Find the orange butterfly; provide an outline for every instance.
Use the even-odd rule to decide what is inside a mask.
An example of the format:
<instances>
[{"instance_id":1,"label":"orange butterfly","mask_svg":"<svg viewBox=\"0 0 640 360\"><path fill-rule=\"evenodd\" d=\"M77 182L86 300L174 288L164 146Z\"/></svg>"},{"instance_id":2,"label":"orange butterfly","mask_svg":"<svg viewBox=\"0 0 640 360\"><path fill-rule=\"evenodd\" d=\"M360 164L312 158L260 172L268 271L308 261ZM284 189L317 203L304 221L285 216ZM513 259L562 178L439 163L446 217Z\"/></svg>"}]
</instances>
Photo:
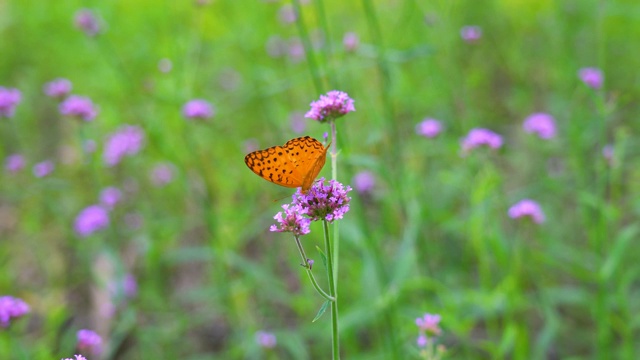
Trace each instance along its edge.
<instances>
[{"instance_id":1,"label":"orange butterfly","mask_svg":"<svg viewBox=\"0 0 640 360\"><path fill-rule=\"evenodd\" d=\"M326 147L319 141L308 136L304 136L290 140L282 146L275 146L262 150L252 152L245 156L245 162L252 171L264 179L284 187L292 188L301 187L303 195L308 191L324 165L326 160L326 154L330 144Z\"/></svg>"}]
</instances>

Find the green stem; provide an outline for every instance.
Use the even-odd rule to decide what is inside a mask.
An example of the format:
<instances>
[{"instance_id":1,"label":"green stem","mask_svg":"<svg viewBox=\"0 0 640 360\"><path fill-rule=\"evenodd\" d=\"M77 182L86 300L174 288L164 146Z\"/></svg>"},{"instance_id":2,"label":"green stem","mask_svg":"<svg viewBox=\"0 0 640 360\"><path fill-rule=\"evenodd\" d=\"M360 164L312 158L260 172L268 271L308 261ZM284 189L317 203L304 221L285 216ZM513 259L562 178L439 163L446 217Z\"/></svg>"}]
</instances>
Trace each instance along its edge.
<instances>
[{"instance_id":1,"label":"green stem","mask_svg":"<svg viewBox=\"0 0 640 360\"><path fill-rule=\"evenodd\" d=\"M308 262L308 259L300 241L298 235L294 235L295 240L299 251L302 258L303 263L301 264L305 269L309 278L317 292L324 298L329 301L335 301L335 298L326 293L319 285L316 280L311 270L311 267Z\"/></svg>"},{"instance_id":2,"label":"green stem","mask_svg":"<svg viewBox=\"0 0 640 360\"><path fill-rule=\"evenodd\" d=\"M335 119L330 120L332 146L331 153L332 180L337 181L337 158L338 154L337 147L337 130L336 126ZM338 282L337 270L339 266L339 230L337 222L333 224L334 246L334 257L335 265L334 274L336 283L335 285L337 289L337 280Z\"/></svg>"},{"instance_id":3,"label":"green stem","mask_svg":"<svg viewBox=\"0 0 640 360\"><path fill-rule=\"evenodd\" d=\"M323 225L325 241L325 249L327 260L327 270L330 294L334 299L331 303L332 333L332 350L333 359L336 360L340 358L339 349L338 311L337 296L337 288L334 279L333 256L331 248L331 243L329 237L328 222L323 219Z\"/></svg>"}]
</instances>

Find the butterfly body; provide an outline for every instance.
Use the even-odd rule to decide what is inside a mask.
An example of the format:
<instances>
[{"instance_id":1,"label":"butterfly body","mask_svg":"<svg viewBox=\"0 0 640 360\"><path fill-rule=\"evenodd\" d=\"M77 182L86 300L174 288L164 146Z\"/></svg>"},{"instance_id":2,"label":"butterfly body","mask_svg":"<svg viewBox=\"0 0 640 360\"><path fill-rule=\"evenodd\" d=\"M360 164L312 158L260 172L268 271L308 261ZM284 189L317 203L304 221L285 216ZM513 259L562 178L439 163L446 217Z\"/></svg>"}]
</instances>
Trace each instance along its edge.
<instances>
[{"instance_id":1,"label":"butterfly body","mask_svg":"<svg viewBox=\"0 0 640 360\"><path fill-rule=\"evenodd\" d=\"M308 136L304 136L290 140L282 146L275 146L262 150L255 151L245 156L245 163L253 172L264 179L284 187L293 188L301 187L302 194L307 192L322 169L326 161L326 153L329 147L325 147L322 143L315 139Z\"/></svg>"}]
</instances>

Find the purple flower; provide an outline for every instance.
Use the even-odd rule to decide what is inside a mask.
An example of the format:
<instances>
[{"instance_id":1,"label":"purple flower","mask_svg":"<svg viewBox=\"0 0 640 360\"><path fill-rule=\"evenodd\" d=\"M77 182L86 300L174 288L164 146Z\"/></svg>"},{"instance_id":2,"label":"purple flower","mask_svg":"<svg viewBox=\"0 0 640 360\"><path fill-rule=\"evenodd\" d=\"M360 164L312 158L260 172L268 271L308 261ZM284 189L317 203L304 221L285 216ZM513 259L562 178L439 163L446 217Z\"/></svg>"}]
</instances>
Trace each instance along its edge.
<instances>
[{"instance_id":1,"label":"purple flower","mask_svg":"<svg viewBox=\"0 0 640 360\"><path fill-rule=\"evenodd\" d=\"M435 336L440 334L441 330L439 327L439 323L441 320L441 316L437 314L432 314L426 313L421 317L417 318L415 321L416 325L418 326L421 333L426 333L426 334Z\"/></svg>"},{"instance_id":2,"label":"purple flower","mask_svg":"<svg viewBox=\"0 0 640 360\"><path fill-rule=\"evenodd\" d=\"M280 21L284 24L289 24L293 23L297 20L297 16L295 11L293 7L289 4L285 4L287 5L282 6L279 11L278 14Z\"/></svg>"},{"instance_id":3,"label":"purple flower","mask_svg":"<svg viewBox=\"0 0 640 360\"><path fill-rule=\"evenodd\" d=\"M0 86L0 117L4 116L5 117L10 118L14 116L16 106L20 103L21 99L21 92L14 88L5 88Z\"/></svg>"},{"instance_id":4,"label":"purple flower","mask_svg":"<svg viewBox=\"0 0 640 360\"><path fill-rule=\"evenodd\" d=\"M419 335L416 341L417 345L417 346L422 348L426 347L428 343L428 339L426 335L424 334L419 334Z\"/></svg>"},{"instance_id":5,"label":"purple flower","mask_svg":"<svg viewBox=\"0 0 640 360\"><path fill-rule=\"evenodd\" d=\"M269 349L273 348L276 346L277 342L276 336L272 333L264 331L259 331L257 332L256 333L256 341L261 347Z\"/></svg>"},{"instance_id":6,"label":"purple flower","mask_svg":"<svg viewBox=\"0 0 640 360\"><path fill-rule=\"evenodd\" d=\"M158 67L159 71L163 73L167 73L171 71L173 66L173 65L170 59L166 58L162 58L158 63Z\"/></svg>"},{"instance_id":7,"label":"purple flower","mask_svg":"<svg viewBox=\"0 0 640 360\"><path fill-rule=\"evenodd\" d=\"M72 83L68 79L62 78L57 78L45 84L43 89L45 94L50 97L57 98L62 98L69 94L72 88Z\"/></svg>"},{"instance_id":8,"label":"purple flower","mask_svg":"<svg viewBox=\"0 0 640 360\"><path fill-rule=\"evenodd\" d=\"M376 180L374 174L368 171L361 171L354 176L352 180L353 185L356 191L361 194L365 195L371 193L375 187Z\"/></svg>"},{"instance_id":9,"label":"purple flower","mask_svg":"<svg viewBox=\"0 0 640 360\"><path fill-rule=\"evenodd\" d=\"M99 230L106 228L109 224L109 218L108 211L103 207L99 205L91 205L81 211L76 217L74 227L77 234L82 237L88 236Z\"/></svg>"},{"instance_id":10,"label":"purple flower","mask_svg":"<svg viewBox=\"0 0 640 360\"><path fill-rule=\"evenodd\" d=\"M279 223L271 225L270 231L275 232L290 232L297 236L308 234L310 231L309 226L311 221L307 218L303 216L303 212L299 205L291 204L284 204L282 207L284 211L277 213L273 218Z\"/></svg>"},{"instance_id":11,"label":"purple flower","mask_svg":"<svg viewBox=\"0 0 640 360\"><path fill-rule=\"evenodd\" d=\"M103 189L100 195L100 201L101 205L108 209L112 209L122 198L122 192L118 188L114 187L108 187Z\"/></svg>"},{"instance_id":12,"label":"purple flower","mask_svg":"<svg viewBox=\"0 0 640 360\"><path fill-rule=\"evenodd\" d=\"M299 112L292 112L289 117L291 126L291 129L296 133L301 134L305 131L306 127L307 124L303 113Z\"/></svg>"},{"instance_id":13,"label":"purple flower","mask_svg":"<svg viewBox=\"0 0 640 360\"><path fill-rule=\"evenodd\" d=\"M553 116L546 113L533 113L526 118L523 124L524 131L528 133L533 133L537 134L540 138L545 139L550 139L556 136L556 127L555 122Z\"/></svg>"},{"instance_id":14,"label":"purple flower","mask_svg":"<svg viewBox=\"0 0 640 360\"><path fill-rule=\"evenodd\" d=\"M465 41L469 43L477 42L482 36L482 29L478 26L465 26L461 28L460 32L461 38Z\"/></svg>"},{"instance_id":15,"label":"purple flower","mask_svg":"<svg viewBox=\"0 0 640 360\"><path fill-rule=\"evenodd\" d=\"M305 115L305 117L313 119L322 122L334 120L350 112L355 111L354 100L349 97L347 93L335 90L333 90L324 95L320 95L320 99L311 103L311 108Z\"/></svg>"},{"instance_id":16,"label":"purple flower","mask_svg":"<svg viewBox=\"0 0 640 360\"><path fill-rule=\"evenodd\" d=\"M346 51L350 52L354 51L358 48L359 44L359 38L356 33L352 32L346 32L343 38L343 45Z\"/></svg>"},{"instance_id":17,"label":"purple flower","mask_svg":"<svg viewBox=\"0 0 640 360\"><path fill-rule=\"evenodd\" d=\"M330 180L327 185L324 185L325 179L321 178L313 184L311 189L304 195L299 188L293 196L293 205L298 205L301 211L313 221L321 220L325 220L331 223L337 219L342 219L344 215L349 209L349 203L351 198L347 196L347 193L352 190L350 186L345 186L334 180Z\"/></svg>"},{"instance_id":18,"label":"purple flower","mask_svg":"<svg viewBox=\"0 0 640 360\"><path fill-rule=\"evenodd\" d=\"M98 19L92 10L86 9L81 9L76 12L74 20L76 27L84 31L86 35L91 36L96 36L100 31L100 23Z\"/></svg>"},{"instance_id":19,"label":"purple flower","mask_svg":"<svg viewBox=\"0 0 640 360\"><path fill-rule=\"evenodd\" d=\"M305 50L303 45L301 41L296 38L292 38L289 42L287 46L287 52L291 61L294 63L298 63L304 58L305 54Z\"/></svg>"},{"instance_id":20,"label":"purple flower","mask_svg":"<svg viewBox=\"0 0 640 360\"><path fill-rule=\"evenodd\" d=\"M490 130L482 128L473 128L468 134L462 141L462 149L464 153L465 153L477 147L484 145L488 146L493 149L497 149L501 147L503 143L502 137Z\"/></svg>"},{"instance_id":21,"label":"purple flower","mask_svg":"<svg viewBox=\"0 0 640 360\"><path fill-rule=\"evenodd\" d=\"M273 58L278 58L284 56L287 51L288 47L285 40L280 37L275 35L269 37L266 43L265 47L268 55Z\"/></svg>"},{"instance_id":22,"label":"purple flower","mask_svg":"<svg viewBox=\"0 0 640 360\"><path fill-rule=\"evenodd\" d=\"M124 219L125 223L129 229L134 230L136 230L142 227L143 223L143 218L140 214L136 213L127 213Z\"/></svg>"},{"instance_id":23,"label":"purple flower","mask_svg":"<svg viewBox=\"0 0 640 360\"><path fill-rule=\"evenodd\" d=\"M33 167L33 172L34 176L40 178L44 177L48 175L54 170L55 166L53 162L48 160L35 164Z\"/></svg>"},{"instance_id":24,"label":"purple flower","mask_svg":"<svg viewBox=\"0 0 640 360\"><path fill-rule=\"evenodd\" d=\"M604 146L602 150L602 154L605 159L609 164L610 165L612 165L614 161L614 146L611 144L609 144Z\"/></svg>"},{"instance_id":25,"label":"purple flower","mask_svg":"<svg viewBox=\"0 0 640 360\"><path fill-rule=\"evenodd\" d=\"M154 185L159 187L165 185L169 183L173 180L173 168L170 164L163 163L155 165L151 172L151 180Z\"/></svg>"},{"instance_id":26,"label":"purple flower","mask_svg":"<svg viewBox=\"0 0 640 360\"><path fill-rule=\"evenodd\" d=\"M437 120L429 118L426 118L416 126L416 134L424 136L428 138L433 138L437 136L441 133L442 129L441 123Z\"/></svg>"},{"instance_id":27,"label":"purple flower","mask_svg":"<svg viewBox=\"0 0 640 360\"><path fill-rule=\"evenodd\" d=\"M87 360L84 356L80 355L74 355L75 359L67 358L61 360Z\"/></svg>"},{"instance_id":28,"label":"purple flower","mask_svg":"<svg viewBox=\"0 0 640 360\"><path fill-rule=\"evenodd\" d=\"M578 74L580 79L588 86L594 89L601 89L604 79L603 73L599 68L591 67L581 68Z\"/></svg>"},{"instance_id":29,"label":"purple flower","mask_svg":"<svg viewBox=\"0 0 640 360\"><path fill-rule=\"evenodd\" d=\"M10 296L0 296L0 327L8 327L12 319L16 319L21 317L25 315L30 312L30 306L21 299Z\"/></svg>"},{"instance_id":30,"label":"purple flower","mask_svg":"<svg viewBox=\"0 0 640 360\"><path fill-rule=\"evenodd\" d=\"M66 99L59 105L59 110L62 115L69 116L77 117L82 119L88 122L92 121L97 115L98 112L96 107L93 103L88 97L84 97L75 95L71 95Z\"/></svg>"},{"instance_id":31,"label":"purple flower","mask_svg":"<svg viewBox=\"0 0 640 360\"><path fill-rule=\"evenodd\" d=\"M540 224L545 221L545 215L542 210L538 203L532 200L528 199L524 199L511 206L508 211L508 215L513 219L516 219L524 217L530 217L535 223Z\"/></svg>"},{"instance_id":32,"label":"purple flower","mask_svg":"<svg viewBox=\"0 0 640 360\"><path fill-rule=\"evenodd\" d=\"M201 99L195 99L186 103L183 108L183 115L188 119L197 119L204 120L213 117L214 113L214 109L212 105L208 101Z\"/></svg>"},{"instance_id":33,"label":"purple flower","mask_svg":"<svg viewBox=\"0 0 640 360\"><path fill-rule=\"evenodd\" d=\"M91 353L95 355L99 355L102 351L102 339L95 331L84 329L82 329L77 332L77 342L76 346L78 350L87 352Z\"/></svg>"},{"instance_id":34,"label":"purple flower","mask_svg":"<svg viewBox=\"0 0 640 360\"><path fill-rule=\"evenodd\" d=\"M20 154L13 154L8 156L5 160L5 169L11 173L16 173L23 169L25 165L25 161L23 156Z\"/></svg>"},{"instance_id":35,"label":"purple flower","mask_svg":"<svg viewBox=\"0 0 640 360\"><path fill-rule=\"evenodd\" d=\"M114 133L110 135L106 142L103 156L105 163L110 167L118 164L124 156L131 156L137 154L142 147L144 139L144 131L139 126L124 125L126 126L121 127Z\"/></svg>"},{"instance_id":36,"label":"purple flower","mask_svg":"<svg viewBox=\"0 0 640 360\"><path fill-rule=\"evenodd\" d=\"M124 293L127 298L133 298L137 295L138 289L138 285L136 279L132 274L128 273L124 276L123 283L123 287Z\"/></svg>"}]
</instances>

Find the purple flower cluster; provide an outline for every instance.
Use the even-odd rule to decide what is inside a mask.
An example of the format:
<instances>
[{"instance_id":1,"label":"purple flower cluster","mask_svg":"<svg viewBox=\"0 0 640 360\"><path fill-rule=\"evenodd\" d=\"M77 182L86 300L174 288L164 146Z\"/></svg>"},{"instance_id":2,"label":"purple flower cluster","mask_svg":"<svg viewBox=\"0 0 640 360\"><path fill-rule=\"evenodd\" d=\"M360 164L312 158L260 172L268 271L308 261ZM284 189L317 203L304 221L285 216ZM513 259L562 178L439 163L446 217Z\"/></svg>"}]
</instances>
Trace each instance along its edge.
<instances>
[{"instance_id":1,"label":"purple flower cluster","mask_svg":"<svg viewBox=\"0 0 640 360\"><path fill-rule=\"evenodd\" d=\"M75 232L82 237L86 237L96 232L105 228L109 225L109 215L107 210L103 207L99 205L91 205L81 211L76 217L74 225Z\"/></svg>"},{"instance_id":2,"label":"purple flower cluster","mask_svg":"<svg viewBox=\"0 0 640 360\"><path fill-rule=\"evenodd\" d=\"M107 187L101 191L100 196L100 204L104 206L105 208L109 209L113 209L116 204L122 199L122 192L118 188L114 187Z\"/></svg>"},{"instance_id":3,"label":"purple flower cluster","mask_svg":"<svg viewBox=\"0 0 640 360\"><path fill-rule=\"evenodd\" d=\"M364 195L369 194L374 190L376 183L375 175L369 171L362 171L353 176L352 182L354 187L357 192Z\"/></svg>"},{"instance_id":4,"label":"purple flower cluster","mask_svg":"<svg viewBox=\"0 0 640 360\"><path fill-rule=\"evenodd\" d=\"M67 358L61 360L87 360L84 356L80 355L74 355L75 359Z\"/></svg>"},{"instance_id":5,"label":"purple flower cluster","mask_svg":"<svg viewBox=\"0 0 640 360\"><path fill-rule=\"evenodd\" d=\"M424 136L428 138L433 138L437 136L441 133L442 129L442 124L437 119L426 118L416 126L416 134Z\"/></svg>"},{"instance_id":6,"label":"purple flower cluster","mask_svg":"<svg viewBox=\"0 0 640 360\"><path fill-rule=\"evenodd\" d=\"M298 205L288 204L284 204L282 207L284 211L277 213L274 217L278 224L272 224L269 231L276 232L290 232L297 236L308 234L310 231L309 227L311 220L304 216L302 208Z\"/></svg>"},{"instance_id":7,"label":"purple flower cluster","mask_svg":"<svg viewBox=\"0 0 640 360\"><path fill-rule=\"evenodd\" d=\"M460 33L461 38L465 41L469 43L473 43L479 41L482 36L482 29L478 26L465 26L461 28Z\"/></svg>"},{"instance_id":8,"label":"purple flower cluster","mask_svg":"<svg viewBox=\"0 0 640 360\"><path fill-rule=\"evenodd\" d=\"M63 98L71 92L72 88L72 83L68 79L62 78L57 78L45 84L43 89L45 94L50 97L57 98Z\"/></svg>"},{"instance_id":9,"label":"purple flower cluster","mask_svg":"<svg viewBox=\"0 0 640 360\"><path fill-rule=\"evenodd\" d=\"M355 111L354 100L349 97L347 93L335 90L329 92L325 95L320 95L320 99L310 104L311 108L305 115L305 117L322 122L330 121L338 118L350 112Z\"/></svg>"},{"instance_id":10,"label":"purple flower cluster","mask_svg":"<svg viewBox=\"0 0 640 360\"><path fill-rule=\"evenodd\" d=\"M5 117L10 118L14 116L16 106L20 103L21 99L21 92L14 88L5 88L0 86L0 117Z\"/></svg>"},{"instance_id":11,"label":"purple flower cluster","mask_svg":"<svg viewBox=\"0 0 640 360\"><path fill-rule=\"evenodd\" d=\"M76 117L88 122L92 121L96 117L98 112L96 107L91 100L87 97L79 96L75 95L71 95L66 99L59 105L59 110L62 115Z\"/></svg>"},{"instance_id":12,"label":"purple flower cluster","mask_svg":"<svg viewBox=\"0 0 640 360\"><path fill-rule=\"evenodd\" d=\"M30 306L21 299L10 296L0 296L0 327L8 327L12 319L16 319L21 317L25 315L30 312Z\"/></svg>"},{"instance_id":13,"label":"purple flower cluster","mask_svg":"<svg viewBox=\"0 0 640 360\"><path fill-rule=\"evenodd\" d=\"M105 144L103 157L105 162L108 166L115 166L121 161L124 156L137 154L142 147L144 139L144 131L138 126L125 125L109 136Z\"/></svg>"},{"instance_id":14,"label":"purple flower cluster","mask_svg":"<svg viewBox=\"0 0 640 360\"><path fill-rule=\"evenodd\" d=\"M429 337L437 336L441 333L441 329L439 327L439 323L441 320L441 315L425 313L423 316L416 319L415 322L419 329L419 335L417 339L417 345L420 347L425 347L428 343Z\"/></svg>"},{"instance_id":15,"label":"purple flower cluster","mask_svg":"<svg viewBox=\"0 0 640 360\"><path fill-rule=\"evenodd\" d=\"M513 219L517 219L527 217L531 218L536 224L542 224L545 220L545 215L538 203L532 200L528 199L523 199L515 204L509 208L508 213L509 217Z\"/></svg>"},{"instance_id":16,"label":"purple flower cluster","mask_svg":"<svg viewBox=\"0 0 640 360\"><path fill-rule=\"evenodd\" d=\"M272 333L264 331L257 331L255 337L256 337L256 341L261 347L269 349L273 348L276 346L277 342L276 336Z\"/></svg>"},{"instance_id":17,"label":"purple flower cluster","mask_svg":"<svg viewBox=\"0 0 640 360\"><path fill-rule=\"evenodd\" d=\"M89 36L95 36L101 31L100 22L97 17L92 10L86 9L82 9L77 11L74 19L75 25Z\"/></svg>"},{"instance_id":18,"label":"purple flower cluster","mask_svg":"<svg viewBox=\"0 0 640 360\"><path fill-rule=\"evenodd\" d=\"M33 173L35 177L41 178L46 176L50 174L55 168L55 164L51 161L47 160L38 163L33 166Z\"/></svg>"},{"instance_id":19,"label":"purple flower cluster","mask_svg":"<svg viewBox=\"0 0 640 360\"><path fill-rule=\"evenodd\" d=\"M497 149L501 147L503 143L502 136L490 130L482 128L473 128L468 134L462 141L462 149L464 153L466 153L471 150L475 148L480 146L485 145L493 149Z\"/></svg>"},{"instance_id":20,"label":"purple flower cluster","mask_svg":"<svg viewBox=\"0 0 640 360\"><path fill-rule=\"evenodd\" d=\"M592 67L586 67L588 68L583 68L579 70L578 74L580 79L588 86L594 89L599 89L603 86L604 78L602 71L600 69Z\"/></svg>"},{"instance_id":21,"label":"purple flower cluster","mask_svg":"<svg viewBox=\"0 0 640 360\"><path fill-rule=\"evenodd\" d=\"M544 113L533 113L526 118L523 124L523 128L525 132L537 134L541 139L547 140L556 137L556 126L554 118L550 114Z\"/></svg>"},{"instance_id":22,"label":"purple flower cluster","mask_svg":"<svg viewBox=\"0 0 640 360\"><path fill-rule=\"evenodd\" d=\"M169 183L173 180L173 174L174 170L172 165L167 163L162 163L155 165L151 172L151 180L154 185L158 187L163 186Z\"/></svg>"},{"instance_id":23,"label":"purple flower cluster","mask_svg":"<svg viewBox=\"0 0 640 360\"><path fill-rule=\"evenodd\" d=\"M20 154L13 154L6 157L5 162L5 169L11 173L16 173L23 169L25 165L25 161L23 156Z\"/></svg>"},{"instance_id":24,"label":"purple flower cluster","mask_svg":"<svg viewBox=\"0 0 640 360\"><path fill-rule=\"evenodd\" d=\"M78 350L88 352L95 355L100 355L102 352L102 339L95 331L84 329L82 329L77 332L77 342L76 346Z\"/></svg>"},{"instance_id":25,"label":"purple flower cluster","mask_svg":"<svg viewBox=\"0 0 640 360\"><path fill-rule=\"evenodd\" d=\"M344 34L343 41L343 45L346 51L351 52L355 51L358 48L359 44L359 38L357 34L353 32L348 32Z\"/></svg>"},{"instance_id":26,"label":"purple flower cluster","mask_svg":"<svg viewBox=\"0 0 640 360\"><path fill-rule=\"evenodd\" d=\"M331 223L335 220L342 219L344 215L349 209L349 203L351 198L347 196L347 193L352 190L350 186L345 186L335 180L331 180L325 186L325 179L321 178L313 184L313 185L307 193L303 194L300 189L293 195L293 200L292 204L300 207L303 213L313 221L321 220L325 220Z\"/></svg>"},{"instance_id":27,"label":"purple flower cluster","mask_svg":"<svg viewBox=\"0 0 640 360\"><path fill-rule=\"evenodd\" d=\"M214 113L214 109L212 105L208 101L201 99L195 99L186 103L183 108L183 115L188 119L194 119L205 120L213 117Z\"/></svg>"}]
</instances>

